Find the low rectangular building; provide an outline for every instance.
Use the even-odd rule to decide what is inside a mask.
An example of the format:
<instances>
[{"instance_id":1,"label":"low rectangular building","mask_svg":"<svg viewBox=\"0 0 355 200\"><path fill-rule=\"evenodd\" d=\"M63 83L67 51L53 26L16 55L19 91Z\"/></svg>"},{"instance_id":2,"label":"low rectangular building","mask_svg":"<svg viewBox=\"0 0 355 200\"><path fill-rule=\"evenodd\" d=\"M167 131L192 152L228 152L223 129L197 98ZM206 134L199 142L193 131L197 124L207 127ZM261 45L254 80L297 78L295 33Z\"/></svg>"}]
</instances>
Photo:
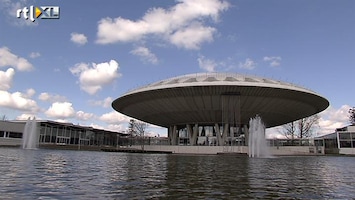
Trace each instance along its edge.
<instances>
[{"instance_id":1,"label":"low rectangular building","mask_svg":"<svg viewBox=\"0 0 355 200\"><path fill-rule=\"evenodd\" d=\"M64 146L94 146L99 147L108 146L112 147L121 146L123 141L123 138L127 137L127 134L121 132L117 132L100 129L95 128L88 126L75 125L71 123L64 123L47 120L36 120L36 131L39 136L39 146L53 145ZM14 120L16 121L0 121L0 146L22 146L22 140L26 123L26 121Z\"/></svg>"},{"instance_id":2,"label":"low rectangular building","mask_svg":"<svg viewBox=\"0 0 355 200\"><path fill-rule=\"evenodd\" d=\"M355 155L355 125L352 125L336 129L336 131L338 143L339 154L351 155Z\"/></svg>"}]
</instances>

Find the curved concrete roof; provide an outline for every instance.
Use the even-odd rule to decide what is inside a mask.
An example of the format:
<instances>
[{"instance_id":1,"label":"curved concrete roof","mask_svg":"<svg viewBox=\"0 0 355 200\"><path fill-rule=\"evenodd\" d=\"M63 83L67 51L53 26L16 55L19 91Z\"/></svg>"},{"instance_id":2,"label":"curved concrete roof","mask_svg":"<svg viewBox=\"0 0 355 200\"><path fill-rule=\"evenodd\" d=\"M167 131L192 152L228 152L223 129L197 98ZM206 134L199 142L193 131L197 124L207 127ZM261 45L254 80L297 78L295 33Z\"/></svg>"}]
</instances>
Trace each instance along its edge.
<instances>
[{"instance_id":1,"label":"curved concrete roof","mask_svg":"<svg viewBox=\"0 0 355 200\"><path fill-rule=\"evenodd\" d=\"M115 110L131 117L150 123L165 127L198 123L199 124L206 124L222 123L226 121L226 115L231 116L231 108L241 107L238 112L239 117L238 120L242 124L247 124L250 118L258 114L262 117L267 127L271 127L284 124L290 122L321 112L329 106L329 102L325 98L310 90L288 83L260 77L229 73L201 73L181 76L159 81L131 91L125 94L113 101L112 105Z\"/></svg>"}]
</instances>

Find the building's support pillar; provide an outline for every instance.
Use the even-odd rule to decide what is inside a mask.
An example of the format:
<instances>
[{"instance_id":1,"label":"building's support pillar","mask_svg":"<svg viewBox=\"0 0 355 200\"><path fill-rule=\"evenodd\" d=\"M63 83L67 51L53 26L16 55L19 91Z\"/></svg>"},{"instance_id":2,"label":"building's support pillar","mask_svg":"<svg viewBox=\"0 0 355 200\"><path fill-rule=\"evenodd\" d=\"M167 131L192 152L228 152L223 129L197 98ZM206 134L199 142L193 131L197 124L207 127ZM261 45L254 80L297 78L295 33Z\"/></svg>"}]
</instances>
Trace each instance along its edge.
<instances>
[{"instance_id":1,"label":"building's support pillar","mask_svg":"<svg viewBox=\"0 0 355 200\"><path fill-rule=\"evenodd\" d=\"M172 144L172 134L173 126L170 126L168 129L168 137L170 144L171 146Z\"/></svg>"},{"instance_id":2,"label":"building's support pillar","mask_svg":"<svg viewBox=\"0 0 355 200\"><path fill-rule=\"evenodd\" d=\"M193 146L193 132L192 128L190 124L187 124L186 126L189 139L190 146Z\"/></svg>"},{"instance_id":3,"label":"building's support pillar","mask_svg":"<svg viewBox=\"0 0 355 200\"><path fill-rule=\"evenodd\" d=\"M191 144L189 145L195 146L197 143L197 139L199 128L198 129L198 124L195 124L193 130L192 141L190 141Z\"/></svg>"},{"instance_id":4,"label":"building's support pillar","mask_svg":"<svg viewBox=\"0 0 355 200\"><path fill-rule=\"evenodd\" d=\"M178 137L177 132L177 127L175 124L172 128L171 126L172 133L170 134L171 136L171 145L177 145L177 135Z\"/></svg>"},{"instance_id":5,"label":"building's support pillar","mask_svg":"<svg viewBox=\"0 0 355 200\"><path fill-rule=\"evenodd\" d=\"M222 138L220 131L219 126L216 122L215 124L215 128L217 139L217 146L222 146L223 145Z\"/></svg>"},{"instance_id":6,"label":"building's support pillar","mask_svg":"<svg viewBox=\"0 0 355 200\"><path fill-rule=\"evenodd\" d=\"M249 132L248 125L244 125L245 140L245 145L248 146L249 140Z\"/></svg>"},{"instance_id":7,"label":"building's support pillar","mask_svg":"<svg viewBox=\"0 0 355 200\"><path fill-rule=\"evenodd\" d=\"M56 130L55 143L58 143L58 136L59 128L60 127L56 126Z\"/></svg>"},{"instance_id":8,"label":"building's support pillar","mask_svg":"<svg viewBox=\"0 0 355 200\"><path fill-rule=\"evenodd\" d=\"M227 124L224 124L224 127L222 137L222 145L225 145L225 143L227 136L229 132L229 123L225 123Z\"/></svg>"}]
</instances>

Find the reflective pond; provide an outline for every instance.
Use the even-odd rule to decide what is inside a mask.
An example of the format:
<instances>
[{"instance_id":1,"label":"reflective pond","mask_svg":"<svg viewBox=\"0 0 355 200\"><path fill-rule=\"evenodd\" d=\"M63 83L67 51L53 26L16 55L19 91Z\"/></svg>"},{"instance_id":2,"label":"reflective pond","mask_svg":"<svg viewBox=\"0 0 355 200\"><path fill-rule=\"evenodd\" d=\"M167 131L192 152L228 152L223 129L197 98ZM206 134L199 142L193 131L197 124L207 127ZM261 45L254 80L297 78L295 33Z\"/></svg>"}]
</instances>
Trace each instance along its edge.
<instances>
[{"instance_id":1,"label":"reflective pond","mask_svg":"<svg viewBox=\"0 0 355 200\"><path fill-rule=\"evenodd\" d=\"M239 157L222 155L206 155L140 154L98 152L86 151L48 150L26 150L11 148L0 148L0 199L353 199L355 195L355 157L325 156L258 158Z\"/></svg>"}]
</instances>

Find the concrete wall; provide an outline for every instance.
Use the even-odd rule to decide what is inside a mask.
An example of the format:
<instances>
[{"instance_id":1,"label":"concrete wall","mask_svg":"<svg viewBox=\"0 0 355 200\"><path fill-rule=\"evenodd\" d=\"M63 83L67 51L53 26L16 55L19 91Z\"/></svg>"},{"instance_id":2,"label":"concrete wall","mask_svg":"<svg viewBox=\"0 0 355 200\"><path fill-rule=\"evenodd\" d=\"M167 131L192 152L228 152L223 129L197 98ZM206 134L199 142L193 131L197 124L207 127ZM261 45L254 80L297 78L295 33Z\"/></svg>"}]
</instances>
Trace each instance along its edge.
<instances>
[{"instance_id":1,"label":"concrete wall","mask_svg":"<svg viewBox=\"0 0 355 200\"><path fill-rule=\"evenodd\" d=\"M4 138L0 137L0 146L22 146L22 138Z\"/></svg>"},{"instance_id":2,"label":"concrete wall","mask_svg":"<svg viewBox=\"0 0 355 200\"><path fill-rule=\"evenodd\" d=\"M340 148L339 150L339 154L350 155L355 155L355 148Z\"/></svg>"},{"instance_id":3,"label":"concrete wall","mask_svg":"<svg viewBox=\"0 0 355 200\"><path fill-rule=\"evenodd\" d=\"M351 125L347 127L347 131L350 132L355 132L355 126Z\"/></svg>"},{"instance_id":4,"label":"concrete wall","mask_svg":"<svg viewBox=\"0 0 355 200\"><path fill-rule=\"evenodd\" d=\"M145 147L144 145L144 150L153 151L171 151L172 153L183 154L207 154L228 153L247 153L248 149L247 147L243 146L238 146L240 147L235 146L231 148L232 147L216 146L183 146L163 145L146 145ZM141 145L133 145L132 148L134 148L141 149Z\"/></svg>"},{"instance_id":5,"label":"concrete wall","mask_svg":"<svg viewBox=\"0 0 355 200\"><path fill-rule=\"evenodd\" d=\"M243 153L248 154L248 146L180 146L158 145L146 145L143 150L156 151L171 151L172 153L183 154L207 154L228 153ZM279 147L271 147L269 148L271 155L277 156L288 155L320 155L324 154L324 147L318 147L318 149L314 146L283 146ZM142 149L140 145L133 145L132 148Z\"/></svg>"},{"instance_id":6,"label":"concrete wall","mask_svg":"<svg viewBox=\"0 0 355 200\"><path fill-rule=\"evenodd\" d=\"M325 154L325 150L324 147L320 146L319 147L313 146L281 146L279 147L270 147L270 154L273 155L277 156L286 155L320 155Z\"/></svg>"}]
</instances>

